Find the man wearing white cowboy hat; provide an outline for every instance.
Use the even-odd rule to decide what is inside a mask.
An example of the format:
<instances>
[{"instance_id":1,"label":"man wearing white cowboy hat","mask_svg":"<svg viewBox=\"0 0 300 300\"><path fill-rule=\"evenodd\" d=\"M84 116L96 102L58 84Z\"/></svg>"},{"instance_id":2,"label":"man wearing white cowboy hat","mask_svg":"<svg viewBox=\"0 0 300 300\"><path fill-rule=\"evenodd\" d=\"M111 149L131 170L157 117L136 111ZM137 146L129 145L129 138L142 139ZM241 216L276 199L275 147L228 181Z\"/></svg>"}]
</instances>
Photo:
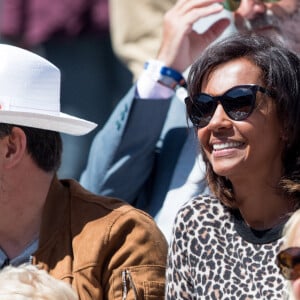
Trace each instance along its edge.
<instances>
[{"instance_id":1,"label":"man wearing white cowboy hat","mask_svg":"<svg viewBox=\"0 0 300 300\"><path fill-rule=\"evenodd\" d=\"M95 128L96 124L60 112L60 71L46 60L28 51L8 45L0 45L0 269L9 264L19 265L25 262L30 262L49 272L52 276L70 283L77 292L80 299L143 299L146 294L158 299L164 299L164 280L167 245L163 236L149 216L116 199L97 196L86 191L74 180L58 180L56 174L60 163L62 148L60 132L76 135L83 135Z\"/></svg>"}]
</instances>

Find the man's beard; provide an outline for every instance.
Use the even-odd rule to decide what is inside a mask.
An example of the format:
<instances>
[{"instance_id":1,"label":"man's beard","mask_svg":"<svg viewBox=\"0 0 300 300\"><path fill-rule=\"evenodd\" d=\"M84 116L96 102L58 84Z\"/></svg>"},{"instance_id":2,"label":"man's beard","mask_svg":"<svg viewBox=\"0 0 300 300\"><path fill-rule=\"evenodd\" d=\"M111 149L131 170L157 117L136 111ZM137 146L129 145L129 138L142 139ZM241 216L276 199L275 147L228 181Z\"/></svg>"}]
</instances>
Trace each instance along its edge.
<instances>
[{"instance_id":1,"label":"man's beard","mask_svg":"<svg viewBox=\"0 0 300 300\"><path fill-rule=\"evenodd\" d=\"M241 32L245 32L249 31L264 35L269 36L273 39L277 40L285 45L286 47L295 52L300 53L300 31L299 27L300 21L300 8L294 14L287 16L283 19L278 17L272 13L269 9L266 14L260 16L252 20L240 19L237 16L236 20L237 26Z\"/></svg>"}]
</instances>

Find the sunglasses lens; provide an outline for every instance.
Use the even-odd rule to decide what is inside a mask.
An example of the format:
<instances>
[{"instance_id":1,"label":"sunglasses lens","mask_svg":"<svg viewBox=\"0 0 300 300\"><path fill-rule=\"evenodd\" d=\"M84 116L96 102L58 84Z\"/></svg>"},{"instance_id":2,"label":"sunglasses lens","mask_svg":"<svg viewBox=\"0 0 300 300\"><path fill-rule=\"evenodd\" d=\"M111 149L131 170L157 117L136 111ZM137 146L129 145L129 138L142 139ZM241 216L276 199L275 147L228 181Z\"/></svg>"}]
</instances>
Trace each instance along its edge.
<instances>
[{"instance_id":1,"label":"sunglasses lens","mask_svg":"<svg viewBox=\"0 0 300 300\"><path fill-rule=\"evenodd\" d=\"M293 248L288 248L280 252L277 256L277 262L280 269L281 273L286 279L290 280L294 280L300 277L300 248L298 247L291 247Z\"/></svg>"},{"instance_id":2,"label":"sunglasses lens","mask_svg":"<svg viewBox=\"0 0 300 300\"><path fill-rule=\"evenodd\" d=\"M211 96L204 94L200 94L192 103L189 111L189 115L192 122L195 127L200 128L207 126L211 119L217 105L217 103L213 100Z\"/></svg>"},{"instance_id":3,"label":"sunglasses lens","mask_svg":"<svg viewBox=\"0 0 300 300\"><path fill-rule=\"evenodd\" d=\"M250 115L253 110L255 102L255 95L253 90L247 87L238 87L240 88L233 89L231 90L223 96L222 103L223 107L226 112L233 120L240 121L245 119Z\"/></svg>"}]
</instances>

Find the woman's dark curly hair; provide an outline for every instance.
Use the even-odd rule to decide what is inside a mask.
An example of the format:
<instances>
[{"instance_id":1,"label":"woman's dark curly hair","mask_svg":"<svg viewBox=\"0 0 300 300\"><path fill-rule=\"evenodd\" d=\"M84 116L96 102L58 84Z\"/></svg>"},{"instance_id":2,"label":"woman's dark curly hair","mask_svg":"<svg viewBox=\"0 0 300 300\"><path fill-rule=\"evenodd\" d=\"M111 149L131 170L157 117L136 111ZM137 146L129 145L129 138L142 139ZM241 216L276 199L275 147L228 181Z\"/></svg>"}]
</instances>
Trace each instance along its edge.
<instances>
[{"instance_id":1,"label":"woman's dark curly hair","mask_svg":"<svg viewBox=\"0 0 300 300\"><path fill-rule=\"evenodd\" d=\"M202 86L204 81L218 66L222 64L238 58L246 58L261 69L262 79L267 89L271 91L273 100L276 106L278 119L281 124L286 142L282 153L283 173L277 187L284 196L294 199L297 207L300 207L296 200L300 198L300 60L298 56L287 49L279 43L273 41L266 37L250 34L236 34L230 36L211 45L192 66L188 78L188 95L192 98L201 92ZM212 192L226 205L233 208L236 206L233 188L231 182L226 178L215 173L203 150L200 146L207 169L207 177L209 186Z\"/></svg>"}]
</instances>

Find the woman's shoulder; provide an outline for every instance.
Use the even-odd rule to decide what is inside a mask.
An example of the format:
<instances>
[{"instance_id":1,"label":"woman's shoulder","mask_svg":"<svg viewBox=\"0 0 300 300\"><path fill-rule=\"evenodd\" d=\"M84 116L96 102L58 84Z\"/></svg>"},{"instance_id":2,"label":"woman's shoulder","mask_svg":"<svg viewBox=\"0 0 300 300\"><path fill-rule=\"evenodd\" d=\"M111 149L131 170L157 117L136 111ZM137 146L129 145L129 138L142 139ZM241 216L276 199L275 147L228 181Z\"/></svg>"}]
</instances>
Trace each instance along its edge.
<instances>
[{"instance_id":1,"label":"woman's shoulder","mask_svg":"<svg viewBox=\"0 0 300 300\"><path fill-rule=\"evenodd\" d=\"M226 207L216 198L210 195L199 195L186 203L178 212L173 229L172 243L179 243L180 247L190 248L194 242L202 244L209 244L209 241L220 241L224 244L224 236L231 237L234 233L234 228L233 215L230 210Z\"/></svg>"},{"instance_id":2,"label":"woman's shoulder","mask_svg":"<svg viewBox=\"0 0 300 300\"><path fill-rule=\"evenodd\" d=\"M191 213L195 212L198 214L199 211L204 212L212 212L217 213L221 211L222 212L226 209L223 204L221 204L220 200L213 196L208 194L202 194L195 197L188 201L183 205L179 211L179 212L186 211L187 211Z\"/></svg>"},{"instance_id":3,"label":"woman's shoulder","mask_svg":"<svg viewBox=\"0 0 300 300\"><path fill-rule=\"evenodd\" d=\"M195 197L189 201L185 203L177 213L177 223L183 221L186 223L192 220L197 220L197 222L221 222L219 223L227 222L231 219L232 215L229 209L222 204L219 199L211 195L206 194L202 194Z\"/></svg>"}]
</instances>

